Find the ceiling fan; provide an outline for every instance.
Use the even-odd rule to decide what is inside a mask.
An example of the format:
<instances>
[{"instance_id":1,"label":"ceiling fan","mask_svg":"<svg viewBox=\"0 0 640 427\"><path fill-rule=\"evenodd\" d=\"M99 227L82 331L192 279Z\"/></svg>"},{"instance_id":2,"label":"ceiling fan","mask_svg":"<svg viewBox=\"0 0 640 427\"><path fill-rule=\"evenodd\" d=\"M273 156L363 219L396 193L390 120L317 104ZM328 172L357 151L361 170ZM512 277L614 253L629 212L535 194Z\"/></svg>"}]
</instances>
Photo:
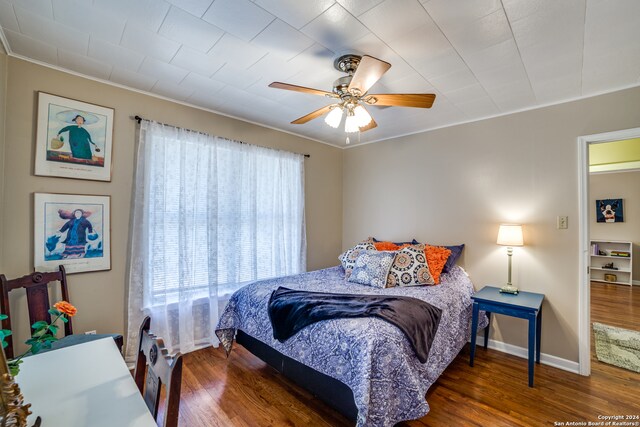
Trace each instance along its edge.
<instances>
[{"instance_id":1,"label":"ceiling fan","mask_svg":"<svg viewBox=\"0 0 640 427\"><path fill-rule=\"evenodd\" d=\"M350 54L338 57L334 62L334 67L340 71L348 74L334 81L332 92L279 82L270 83L269 87L294 91L335 98L336 102L314 111L291 122L293 124L302 124L328 113L325 122L333 128L338 128L345 115L345 132L363 132L374 128L378 125L365 108L364 105L430 108L435 100L435 94L369 94L368 90L390 69L391 64L376 58L366 55L362 56Z\"/></svg>"}]
</instances>

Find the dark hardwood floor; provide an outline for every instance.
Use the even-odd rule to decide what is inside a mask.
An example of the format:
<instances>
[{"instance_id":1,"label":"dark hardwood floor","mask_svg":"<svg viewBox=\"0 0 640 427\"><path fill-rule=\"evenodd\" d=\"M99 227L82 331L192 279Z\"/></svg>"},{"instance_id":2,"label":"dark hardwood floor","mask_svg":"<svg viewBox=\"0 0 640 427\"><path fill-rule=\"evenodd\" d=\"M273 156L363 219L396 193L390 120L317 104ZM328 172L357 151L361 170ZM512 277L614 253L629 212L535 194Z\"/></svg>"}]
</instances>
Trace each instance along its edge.
<instances>
[{"instance_id":1,"label":"dark hardwood floor","mask_svg":"<svg viewBox=\"0 0 640 427\"><path fill-rule=\"evenodd\" d=\"M593 354L592 377L584 377L544 365L536 366L534 389L527 386L527 361L523 359L492 350L477 349L475 368L468 366L469 349L467 345L428 392L427 399L432 411L422 419L398 424L401 426L541 426L570 421L599 422L598 415L640 415L640 374L598 362ZM228 360L221 348L209 348L186 355L184 359L183 386L180 413L180 426L352 426L346 419L302 389L286 379L237 344ZM592 320L617 326L640 329L640 288L592 283Z\"/></svg>"}]
</instances>

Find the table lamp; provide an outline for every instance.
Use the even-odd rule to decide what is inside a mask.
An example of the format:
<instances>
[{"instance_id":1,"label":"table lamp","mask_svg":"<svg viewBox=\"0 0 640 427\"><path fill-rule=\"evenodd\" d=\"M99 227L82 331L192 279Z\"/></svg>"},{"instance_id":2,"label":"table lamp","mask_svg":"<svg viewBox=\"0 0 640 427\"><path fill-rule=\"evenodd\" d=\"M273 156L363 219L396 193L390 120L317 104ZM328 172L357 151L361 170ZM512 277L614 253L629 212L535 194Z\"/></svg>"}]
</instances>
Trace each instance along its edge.
<instances>
[{"instance_id":1,"label":"table lamp","mask_svg":"<svg viewBox=\"0 0 640 427\"><path fill-rule=\"evenodd\" d=\"M497 245L507 246L508 264L508 279L506 285L500 289L500 293L518 294L519 291L517 287L513 286L511 282L513 246L523 246L523 240L522 225L508 224L501 224L499 230L497 240Z\"/></svg>"}]
</instances>

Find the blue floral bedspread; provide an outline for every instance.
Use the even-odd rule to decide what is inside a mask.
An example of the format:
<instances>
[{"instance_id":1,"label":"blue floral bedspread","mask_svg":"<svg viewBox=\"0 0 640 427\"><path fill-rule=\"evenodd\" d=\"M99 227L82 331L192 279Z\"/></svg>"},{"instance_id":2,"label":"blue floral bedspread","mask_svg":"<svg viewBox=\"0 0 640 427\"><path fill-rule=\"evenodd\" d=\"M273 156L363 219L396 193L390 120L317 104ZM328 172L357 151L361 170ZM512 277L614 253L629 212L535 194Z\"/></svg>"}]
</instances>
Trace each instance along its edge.
<instances>
[{"instance_id":1,"label":"blue floral bedspread","mask_svg":"<svg viewBox=\"0 0 640 427\"><path fill-rule=\"evenodd\" d=\"M425 398L427 391L470 338L473 285L460 266L441 276L441 284L436 286L398 287L383 289L346 282L343 268L339 266L298 275L254 282L233 293L216 327L216 333L228 354L231 349L236 330L239 329L286 355L316 370L341 381L351 388L358 411L357 426L392 426L400 421L416 419L428 414L429 406ZM421 299L441 309L442 317L426 363L420 363L405 335L393 325L377 318L335 319L318 322L306 327L282 344L273 338L273 331L266 311L270 294L280 286L295 289L323 292L366 294L403 295ZM486 317L482 316L480 327L486 326Z\"/></svg>"}]
</instances>

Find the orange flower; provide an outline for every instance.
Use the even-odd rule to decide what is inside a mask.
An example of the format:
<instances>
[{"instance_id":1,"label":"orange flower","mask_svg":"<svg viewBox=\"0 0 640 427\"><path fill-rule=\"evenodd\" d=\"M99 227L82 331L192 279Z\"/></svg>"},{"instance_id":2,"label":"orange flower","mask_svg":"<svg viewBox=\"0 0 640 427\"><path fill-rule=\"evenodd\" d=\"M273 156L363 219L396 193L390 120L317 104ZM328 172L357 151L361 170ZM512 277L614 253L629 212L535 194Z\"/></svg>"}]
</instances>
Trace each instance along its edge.
<instances>
[{"instance_id":1,"label":"orange flower","mask_svg":"<svg viewBox=\"0 0 640 427\"><path fill-rule=\"evenodd\" d=\"M77 312L77 309L73 305L66 301L60 301L56 303L55 302L54 306L57 310L64 314L65 314L69 317L73 317Z\"/></svg>"}]
</instances>

